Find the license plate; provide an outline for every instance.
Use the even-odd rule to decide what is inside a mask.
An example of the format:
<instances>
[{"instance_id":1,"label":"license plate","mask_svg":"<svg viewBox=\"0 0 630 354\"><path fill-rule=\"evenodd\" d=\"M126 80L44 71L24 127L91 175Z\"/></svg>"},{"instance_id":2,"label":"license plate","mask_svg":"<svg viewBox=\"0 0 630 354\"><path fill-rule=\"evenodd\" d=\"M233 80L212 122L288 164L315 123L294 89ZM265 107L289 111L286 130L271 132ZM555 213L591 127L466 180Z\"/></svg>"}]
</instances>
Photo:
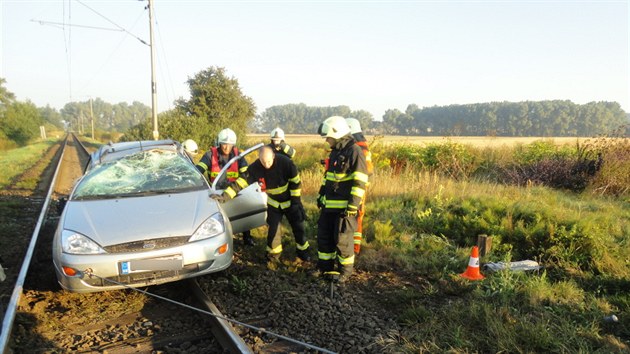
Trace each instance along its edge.
<instances>
[{"instance_id":1,"label":"license plate","mask_svg":"<svg viewBox=\"0 0 630 354\"><path fill-rule=\"evenodd\" d=\"M181 270L183 267L183 257L180 255L169 256L156 258L125 261L119 263L121 275L129 274L134 272L147 271Z\"/></svg>"}]
</instances>

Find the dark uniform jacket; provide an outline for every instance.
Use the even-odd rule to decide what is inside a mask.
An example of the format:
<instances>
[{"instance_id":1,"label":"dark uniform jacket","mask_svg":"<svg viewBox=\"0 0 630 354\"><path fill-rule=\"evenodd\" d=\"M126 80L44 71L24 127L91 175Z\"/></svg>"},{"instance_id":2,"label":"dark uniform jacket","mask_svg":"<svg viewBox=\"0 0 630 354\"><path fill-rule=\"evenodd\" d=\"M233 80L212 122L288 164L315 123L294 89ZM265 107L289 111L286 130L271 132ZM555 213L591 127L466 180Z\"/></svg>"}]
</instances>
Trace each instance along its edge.
<instances>
[{"instance_id":1,"label":"dark uniform jacket","mask_svg":"<svg viewBox=\"0 0 630 354\"><path fill-rule=\"evenodd\" d=\"M275 145L271 143L266 146L268 146L277 154L281 154L291 159L295 156L296 152L294 148L287 144L286 142L282 141L279 145Z\"/></svg>"},{"instance_id":2,"label":"dark uniform jacket","mask_svg":"<svg viewBox=\"0 0 630 354\"><path fill-rule=\"evenodd\" d=\"M350 135L338 140L330 154L329 161L319 193L320 199L324 205L324 211L329 212L340 212L347 209L357 211L361 203L361 201L365 194L365 187L368 180L368 174L365 156L361 148Z\"/></svg>"},{"instance_id":3,"label":"dark uniform jacket","mask_svg":"<svg viewBox=\"0 0 630 354\"><path fill-rule=\"evenodd\" d=\"M301 189L301 180L295 165L289 158L276 153L273 164L269 169L265 169L259 159L248 166L246 184L241 184L237 181L232 184L223 192L233 198L241 190L251 184L256 182L260 183L263 189L268 194L268 206L283 210L300 203Z\"/></svg>"}]
</instances>

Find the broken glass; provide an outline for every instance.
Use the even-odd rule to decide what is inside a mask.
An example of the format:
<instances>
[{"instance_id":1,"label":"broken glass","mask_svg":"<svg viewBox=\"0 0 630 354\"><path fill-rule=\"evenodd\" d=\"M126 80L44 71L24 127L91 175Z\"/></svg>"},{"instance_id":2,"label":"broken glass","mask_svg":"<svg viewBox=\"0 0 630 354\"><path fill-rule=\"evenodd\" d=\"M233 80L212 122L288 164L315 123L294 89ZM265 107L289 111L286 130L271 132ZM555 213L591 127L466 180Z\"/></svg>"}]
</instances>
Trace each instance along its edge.
<instances>
[{"instance_id":1,"label":"broken glass","mask_svg":"<svg viewBox=\"0 0 630 354\"><path fill-rule=\"evenodd\" d=\"M175 193L208 188L202 176L187 158L174 151L156 149L147 151L142 151L96 166L85 175L75 190L72 199L94 199L128 197L168 193Z\"/></svg>"}]
</instances>

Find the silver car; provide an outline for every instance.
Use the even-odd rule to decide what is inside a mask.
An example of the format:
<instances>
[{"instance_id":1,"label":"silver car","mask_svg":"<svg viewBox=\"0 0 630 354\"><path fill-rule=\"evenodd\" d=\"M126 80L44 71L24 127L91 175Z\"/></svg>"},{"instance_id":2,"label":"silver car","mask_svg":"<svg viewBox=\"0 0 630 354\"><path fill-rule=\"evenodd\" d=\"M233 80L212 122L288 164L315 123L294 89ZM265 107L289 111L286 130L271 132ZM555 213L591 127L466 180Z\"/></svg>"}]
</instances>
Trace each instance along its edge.
<instances>
[{"instance_id":1,"label":"silver car","mask_svg":"<svg viewBox=\"0 0 630 354\"><path fill-rule=\"evenodd\" d=\"M233 256L233 234L266 224L266 195L256 183L252 185L228 202L221 205L209 196L214 192L177 142L171 140L133 142L104 145L92 155L87 171L75 185L62 212L53 242L53 261L59 284L65 289L76 292L91 292L160 284L223 270L230 266Z\"/></svg>"}]
</instances>

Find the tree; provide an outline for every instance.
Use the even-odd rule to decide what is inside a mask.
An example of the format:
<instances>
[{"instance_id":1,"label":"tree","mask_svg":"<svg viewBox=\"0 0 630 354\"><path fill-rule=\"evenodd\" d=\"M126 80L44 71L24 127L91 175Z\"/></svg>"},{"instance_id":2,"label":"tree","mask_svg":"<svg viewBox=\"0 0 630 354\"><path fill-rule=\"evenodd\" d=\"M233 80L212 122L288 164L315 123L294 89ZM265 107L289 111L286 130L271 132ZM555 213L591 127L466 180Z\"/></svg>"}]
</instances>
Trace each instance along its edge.
<instances>
[{"instance_id":1,"label":"tree","mask_svg":"<svg viewBox=\"0 0 630 354\"><path fill-rule=\"evenodd\" d=\"M44 121L53 125L59 128L63 128L63 125L61 121L62 117L60 113L49 105L46 105L46 107L41 107L38 109L40 115L43 120Z\"/></svg>"},{"instance_id":2,"label":"tree","mask_svg":"<svg viewBox=\"0 0 630 354\"><path fill-rule=\"evenodd\" d=\"M210 146L214 141L219 131L225 128L231 128L240 136L244 138L248 124L254 117L256 108L252 99L242 93L237 79L227 76L224 68L218 67L211 67L196 74L187 81L190 91L190 98L186 100L180 99L176 101L176 108L182 115L202 118L202 125L194 127L194 131L203 132L203 135L198 142L202 146ZM163 135L168 132L160 129Z\"/></svg>"},{"instance_id":3,"label":"tree","mask_svg":"<svg viewBox=\"0 0 630 354\"><path fill-rule=\"evenodd\" d=\"M39 135L39 127L42 122L39 112L36 106L32 103L30 101L24 102L15 101L8 105L5 112L0 117L0 128L9 139L14 141L19 145L26 145L29 140Z\"/></svg>"}]
</instances>

